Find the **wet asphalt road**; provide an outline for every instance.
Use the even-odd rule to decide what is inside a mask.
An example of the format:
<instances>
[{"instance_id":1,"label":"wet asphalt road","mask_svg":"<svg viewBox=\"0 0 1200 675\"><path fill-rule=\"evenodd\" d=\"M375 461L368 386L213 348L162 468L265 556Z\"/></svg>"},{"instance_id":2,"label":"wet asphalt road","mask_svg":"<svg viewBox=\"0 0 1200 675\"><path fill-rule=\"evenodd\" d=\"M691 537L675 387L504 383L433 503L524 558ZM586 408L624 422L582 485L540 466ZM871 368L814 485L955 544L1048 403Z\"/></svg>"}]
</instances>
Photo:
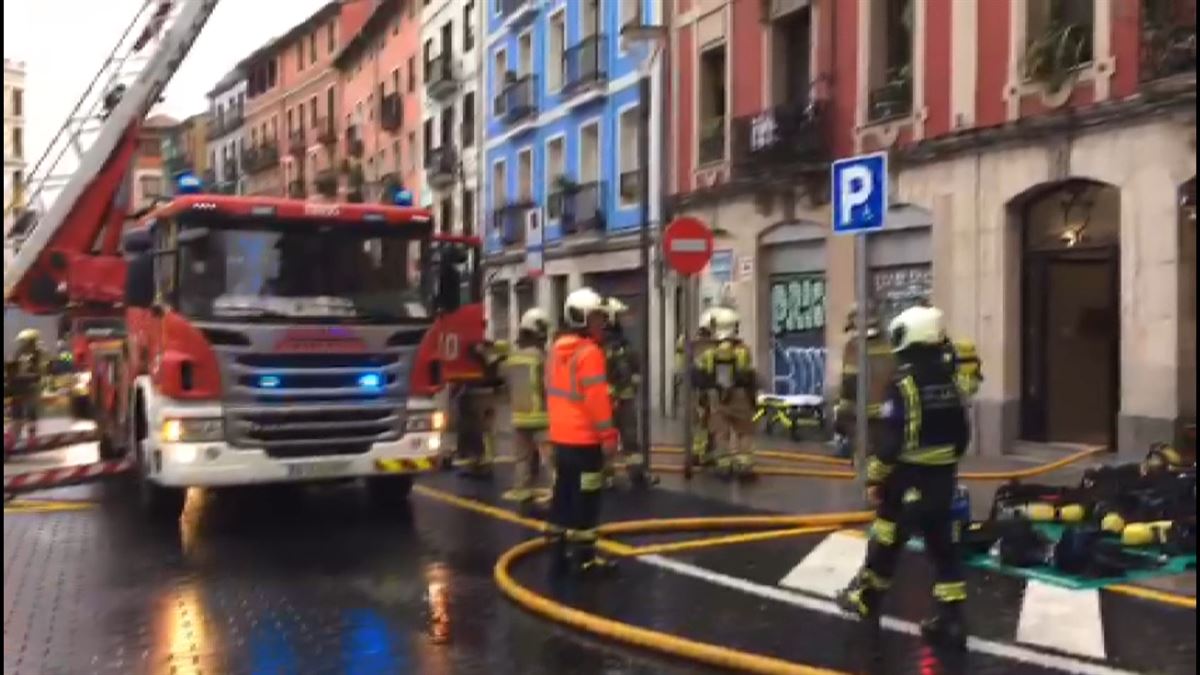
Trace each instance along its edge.
<instances>
[{"instance_id":1,"label":"wet asphalt road","mask_svg":"<svg viewBox=\"0 0 1200 675\"><path fill-rule=\"evenodd\" d=\"M147 527L119 482L39 494L36 499L87 500L80 510L5 515L5 674L150 673L605 673L704 673L703 668L604 643L532 616L503 598L491 579L498 554L532 535L521 528L415 494L408 508L387 513L370 508L354 485L316 489L281 488L193 493L179 527ZM857 670L863 645L853 625L839 618L773 602L636 562L624 562L617 578L583 584L552 579L544 558L534 558L513 570L518 580L536 591L620 621L836 670ZM1195 612L1106 595L1110 663L1134 672L1195 673ZM771 586L820 539L804 538L700 551L673 559ZM889 673L1042 673L1054 670L974 653L965 661L940 659L911 636L890 633L885 643ZM641 494L616 493L606 508L607 520L747 513L725 501L660 489ZM988 639L1011 641L1022 590L1014 579L972 577L972 632ZM916 590L893 594L888 613L918 621L927 606L928 578L923 566L907 565L902 585ZM422 483L491 503L506 482L502 474L493 485L466 481L447 475L430 476Z\"/></svg>"}]
</instances>

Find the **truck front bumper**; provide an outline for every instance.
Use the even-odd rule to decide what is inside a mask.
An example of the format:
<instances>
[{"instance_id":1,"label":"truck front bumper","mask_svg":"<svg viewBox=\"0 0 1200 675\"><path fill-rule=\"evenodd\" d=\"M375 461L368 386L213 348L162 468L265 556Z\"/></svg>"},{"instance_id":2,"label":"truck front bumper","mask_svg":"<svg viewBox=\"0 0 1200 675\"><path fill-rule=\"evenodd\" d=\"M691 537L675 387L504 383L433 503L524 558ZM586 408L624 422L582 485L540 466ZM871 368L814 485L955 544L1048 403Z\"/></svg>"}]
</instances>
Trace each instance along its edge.
<instances>
[{"instance_id":1,"label":"truck front bumper","mask_svg":"<svg viewBox=\"0 0 1200 675\"><path fill-rule=\"evenodd\" d=\"M236 448L222 442L161 442L154 452L151 480L163 486L180 487L207 487L232 486L267 483L305 482L420 473L434 469L441 446L441 434L437 432L409 432L397 441L374 444L368 452L354 455L323 455L298 458L273 458L261 449Z\"/></svg>"}]
</instances>

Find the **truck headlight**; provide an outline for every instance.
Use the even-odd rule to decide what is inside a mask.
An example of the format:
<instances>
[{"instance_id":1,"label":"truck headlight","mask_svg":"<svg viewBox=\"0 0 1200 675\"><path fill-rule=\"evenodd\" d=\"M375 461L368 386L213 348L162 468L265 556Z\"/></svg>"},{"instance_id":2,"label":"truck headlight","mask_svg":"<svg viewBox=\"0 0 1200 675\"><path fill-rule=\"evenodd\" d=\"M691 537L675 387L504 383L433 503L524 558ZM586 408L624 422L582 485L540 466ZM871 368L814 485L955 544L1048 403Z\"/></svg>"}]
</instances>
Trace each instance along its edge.
<instances>
[{"instance_id":1,"label":"truck headlight","mask_svg":"<svg viewBox=\"0 0 1200 675\"><path fill-rule=\"evenodd\" d=\"M446 414L442 411L435 411L431 417L431 427L433 431L437 431L439 432L444 430L446 425Z\"/></svg>"},{"instance_id":2,"label":"truck headlight","mask_svg":"<svg viewBox=\"0 0 1200 675\"><path fill-rule=\"evenodd\" d=\"M445 429L446 421L445 413L440 411L436 411L428 414L422 413L410 413L406 421L405 426L406 432L414 433L425 432L440 432Z\"/></svg>"},{"instance_id":3,"label":"truck headlight","mask_svg":"<svg viewBox=\"0 0 1200 675\"><path fill-rule=\"evenodd\" d=\"M92 379L92 375L91 372L83 372L75 374L73 388L76 393L82 394L86 394L89 390Z\"/></svg>"},{"instance_id":4,"label":"truck headlight","mask_svg":"<svg viewBox=\"0 0 1200 675\"><path fill-rule=\"evenodd\" d=\"M212 442L222 440L224 435L223 424L221 418L171 418L164 420L162 427L162 440L169 443L184 442Z\"/></svg>"}]
</instances>

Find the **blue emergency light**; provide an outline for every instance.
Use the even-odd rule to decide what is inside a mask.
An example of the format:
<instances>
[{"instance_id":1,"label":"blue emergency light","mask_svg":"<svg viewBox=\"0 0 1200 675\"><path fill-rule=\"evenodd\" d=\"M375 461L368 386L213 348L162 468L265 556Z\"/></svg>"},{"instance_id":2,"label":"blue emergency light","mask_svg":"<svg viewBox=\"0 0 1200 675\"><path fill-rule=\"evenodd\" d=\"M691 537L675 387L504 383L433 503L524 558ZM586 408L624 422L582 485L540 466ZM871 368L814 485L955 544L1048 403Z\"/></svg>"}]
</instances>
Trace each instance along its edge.
<instances>
[{"instance_id":1,"label":"blue emergency light","mask_svg":"<svg viewBox=\"0 0 1200 675\"><path fill-rule=\"evenodd\" d=\"M270 375L264 375L259 377L258 382L259 387L264 388L276 388L280 386L281 382L280 378L278 376Z\"/></svg>"},{"instance_id":2,"label":"blue emergency light","mask_svg":"<svg viewBox=\"0 0 1200 675\"><path fill-rule=\"evenodd\" d=\"M191 172L181 172L176 179L177 194L197 194L203 192L203 182Z\"/></svg>"},{"instance_id":3,"label":"blue emergency light","mask_svg":"<svg viewBox=\"0 0 1200 675\"><path fill-rule=\"evenodd\" d=\"M360 388L373 390L378 389L383 385L383 379L379 373L366 373L359 376L358 381L358 385Z\"/></svg>"},{"instance_id":4,"label":"blue emergency light","mask_svg":"<svg viewBox=\"0 0 1200 675\"><path fill-rule=\"evenodd\" d=\"M393 194L393 202L396 206L409 207L413 206L413 196L411 191L405 188L402 187L396 188Z\"/></svg>"}]
</instances>

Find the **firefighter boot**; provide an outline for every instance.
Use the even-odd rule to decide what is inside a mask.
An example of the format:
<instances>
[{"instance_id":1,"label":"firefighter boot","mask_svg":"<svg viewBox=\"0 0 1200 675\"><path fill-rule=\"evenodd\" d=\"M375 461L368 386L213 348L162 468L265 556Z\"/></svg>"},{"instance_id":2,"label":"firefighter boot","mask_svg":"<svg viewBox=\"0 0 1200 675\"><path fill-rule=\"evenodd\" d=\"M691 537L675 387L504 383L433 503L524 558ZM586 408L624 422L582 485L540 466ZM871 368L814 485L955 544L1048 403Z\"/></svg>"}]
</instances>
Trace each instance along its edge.
<instances>
[{"instance_id":1,"label":"firefighter boot","mask_svg":"<svg viewBox=\"0 0 1200 675\"><path fill-rule=\"evenodd\" d=\"M754 470L754 459L752 453L738 453L732 457L731 463L733 475L740 480L749 480L756 477Z\"/></svg>"},{"instance_id":2,"label":"firefighter boot","mask_svg":"<svg viewBox=\"0 0 1200 675\"><path fill-rule=\"evenodd\" d=\"M864 570L844 589L837 594L835 601L840 608L858 619L860 632L858 639L863 642L861 652L867 662L868 672L873 672L882 665L883 655L881 648L881 613L880 609L883 591L867 580L875 577Z\"/></svg>"},{"instance_id":3,"label":"firefighter boot","mask_svg":"<svg viewBox=\"0 0 1200 675\"><path fill-rule=\"evenodd\" d=\"M961 602L939 602L937 608L937 612L934 617L923 622L921 626L922 636L926 642L932 646L962 651L966 648L967 634L963 615Z\"/></svg>"}]
</instances>

